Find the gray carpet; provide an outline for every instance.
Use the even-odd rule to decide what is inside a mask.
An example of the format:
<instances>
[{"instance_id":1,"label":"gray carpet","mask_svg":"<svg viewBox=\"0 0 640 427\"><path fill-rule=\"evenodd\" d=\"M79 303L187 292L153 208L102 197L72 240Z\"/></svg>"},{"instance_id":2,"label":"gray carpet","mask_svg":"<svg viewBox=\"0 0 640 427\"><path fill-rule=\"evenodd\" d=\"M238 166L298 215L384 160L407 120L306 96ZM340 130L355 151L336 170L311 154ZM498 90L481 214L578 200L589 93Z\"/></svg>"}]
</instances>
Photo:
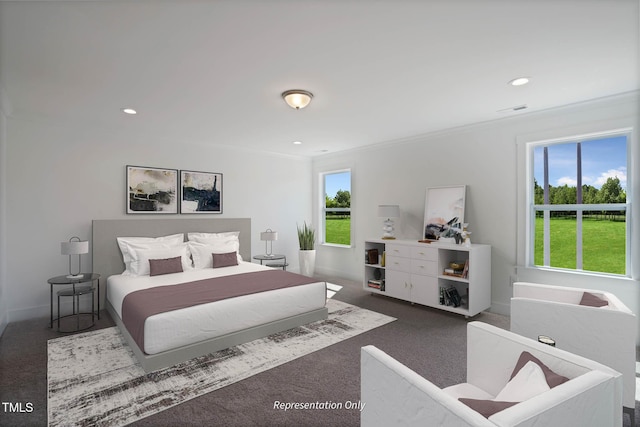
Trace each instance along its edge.
<instances>
[{"instance_id":1,"label":"gray carpet","mask_svg":"<svg viewBox=\"0 0 640 427\"><path fill-rule=\"evenodd\" d=\"M380 296L374 296L360 288L362 283L332 278L325 279L345 286L333 298L394 317L397 321L336 344L189 401L176 407L136 422L136 426L359 426L359 414L358 409L324 410L298 410L286 411L274 409L274 402L358 401L360 396L359 370L360 366L360 346L373 344L442 387L461 382L465 379L466 325L469 320L460 316ZM17 426L45 426L47 421L46 395L47 391L47 340L61 335L48 329L48 318L10 324L0 340L0 401L33 402L34 412L19 414L2 414L2 425ZM480 320L506 329L510 326L508 318L488 313L483 313L470 320ZM114 326L112 322L105 313L96 328ZM636 407L636 419L640 419L640 413ZM625 417L625 427L630 425Z\"/></svg>"}]
</instances>

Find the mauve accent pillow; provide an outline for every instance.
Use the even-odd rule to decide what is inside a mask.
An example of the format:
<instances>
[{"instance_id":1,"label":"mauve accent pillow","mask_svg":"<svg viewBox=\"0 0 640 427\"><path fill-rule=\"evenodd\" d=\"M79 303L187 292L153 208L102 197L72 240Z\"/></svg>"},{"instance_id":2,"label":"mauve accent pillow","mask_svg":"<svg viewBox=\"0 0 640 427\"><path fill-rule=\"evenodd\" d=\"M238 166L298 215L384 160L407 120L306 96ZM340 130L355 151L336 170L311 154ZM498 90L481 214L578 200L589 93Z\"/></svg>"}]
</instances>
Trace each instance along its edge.
<instances>
[{"instance_id":1,"label":"mauve accent pillow","mask_svg":"<svg viewBox=\"0 0 640 427\"><path fill-rule=\"evenodd\" d=\"M496 413L515 405L520 402L509 402L501 401L485 400L465 398L459 398L460 401L485 417L488 418Z\"/></svg>"},{"instance_id":2,"label":"mauve accent pillow","mask_svg":"<svg viewBox=\"0 0 640 427\"><path fill-rule=\"evenodd\" d=\"M238 265L237 252L231 252L229 253L221 253L223 254L214 253L212 254L213 258L213 268L217 268L231 266Z\"/></svg>"},{"instance_id":3,"label":"mauve accent pillow","mask_svg":"<svg viewBox=\"0 0 640 427\"><path fill-rule=\"evenodd\" d=\"M580 302L580 305L596 307L599 307L608 306L608 301L604 300L600 298L596 295L588 292L584 292L582 298Z\"/></svg>"},{"instance_id":4,"label":"mauve accent pillow","mask_svg":"<svg viewBox=\"0 0 640 427\"><path fill-rule=\"evenodd\" d=\"M150 269L150 276L154 276L175 273L183 272L182 261L182 256L170 258L164 259L149 259Z\"/></svg>"},{"instance_id":5,"label":"mauve accent pillow","mask_svg":"<svg viewBox=\"0 0 640 427\"><path fill-rule=\"evenodd\" d=\"M529 352L523 351L520 356L513 371L510 380L525 366L527 362L531 361L537 364L542 370L545 376L547 383L551 389L569 380L569 378L560 375L554 372L538 359Z\"/></svg>"}]
</instances>

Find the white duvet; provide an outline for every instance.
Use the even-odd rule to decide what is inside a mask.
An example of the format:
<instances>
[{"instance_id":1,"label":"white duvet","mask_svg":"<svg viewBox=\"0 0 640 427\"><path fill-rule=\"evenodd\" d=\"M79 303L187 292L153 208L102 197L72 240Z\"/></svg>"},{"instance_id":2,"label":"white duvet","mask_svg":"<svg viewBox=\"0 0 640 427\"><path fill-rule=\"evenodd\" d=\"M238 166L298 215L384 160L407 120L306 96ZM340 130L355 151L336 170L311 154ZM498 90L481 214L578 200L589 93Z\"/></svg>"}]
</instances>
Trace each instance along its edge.
<instances>
[{"instance_id":1,"label":"white duvet","mask_svg":"<svg viewBox=\"0 0 640 427\"><path fill-rule=\"evenodd\" d=\"M159 314L149 317L145 323L143 351L148 354L155 354L205 340L324 307L326 302L326 282L315 283L233 298ZM107 300L121 319L122 313L122 302L128 293L157 286L170 285L189 282L208 278L266 270L271 268L248 262L242 262L237 266L188 270L184 272L157 276L128 276L118 275L110 276L107 281Z\"/></svg>"}]
</instances>

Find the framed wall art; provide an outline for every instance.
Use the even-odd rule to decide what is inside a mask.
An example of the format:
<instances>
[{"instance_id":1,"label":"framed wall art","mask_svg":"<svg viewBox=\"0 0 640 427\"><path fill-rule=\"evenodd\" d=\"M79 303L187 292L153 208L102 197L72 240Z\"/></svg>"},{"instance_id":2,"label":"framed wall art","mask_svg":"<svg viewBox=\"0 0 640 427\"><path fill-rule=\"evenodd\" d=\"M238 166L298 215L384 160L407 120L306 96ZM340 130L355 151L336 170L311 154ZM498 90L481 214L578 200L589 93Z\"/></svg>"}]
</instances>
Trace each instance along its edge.
<instances>
[{"instance_id":1,"label":"framed wall art","mask_svg":"<svg viewBox=\"0 0 640 427\"><path fill-rule=\"evenodd\" d=\"M439 187L427 188L426 193L424 218L423 239L430 240L438 240L443 232L456 224L463 224L464 220L466 185L459 186Z\"/></svg>"},{"instance_id":2,"label":"framed wall art","mask_svg":"<svg viewBox=\"0 0 640 427\"><path fill-rule=\"evenodd\" d=\"M222 213L223 190L222 173L217 173L180 170L180 176L181 194L180 213L184 214L193 213L214 213L218 214Z\"/></svg>"},{"instance_id":3,"label":"framed wall art","mask_svg":"<svg viewBox=\"0 0 640 427\"><path fill-rule=\"evenodd\" d=\"M126 214L178 214L178 169L166 169L150 167L126 166L126 173L127 191L126 210Z\"/></svg>"}]
</instances>

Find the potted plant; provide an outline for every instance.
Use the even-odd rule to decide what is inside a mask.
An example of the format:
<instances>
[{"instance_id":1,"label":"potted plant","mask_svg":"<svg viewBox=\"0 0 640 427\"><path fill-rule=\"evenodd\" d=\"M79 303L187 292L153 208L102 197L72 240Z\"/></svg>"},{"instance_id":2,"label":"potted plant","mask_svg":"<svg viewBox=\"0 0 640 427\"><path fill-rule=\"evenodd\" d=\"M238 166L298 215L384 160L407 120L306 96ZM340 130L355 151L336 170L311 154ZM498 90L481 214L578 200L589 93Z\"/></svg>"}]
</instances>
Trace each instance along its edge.
<instances>
[{"instance_id":1,"label":"potted plant","mask_svg":"<svg viewBox=\"0 0 640 427\"><path fill-rule=\"evenodd\" d=\"M306 221L303 226L304 227L297 226L298 237L300 249L299 254L300 271L302 275L312 277L314 272L316 252L315 247L315 231L312 226L306 224Z\"/></svg>"}]
</instances>

